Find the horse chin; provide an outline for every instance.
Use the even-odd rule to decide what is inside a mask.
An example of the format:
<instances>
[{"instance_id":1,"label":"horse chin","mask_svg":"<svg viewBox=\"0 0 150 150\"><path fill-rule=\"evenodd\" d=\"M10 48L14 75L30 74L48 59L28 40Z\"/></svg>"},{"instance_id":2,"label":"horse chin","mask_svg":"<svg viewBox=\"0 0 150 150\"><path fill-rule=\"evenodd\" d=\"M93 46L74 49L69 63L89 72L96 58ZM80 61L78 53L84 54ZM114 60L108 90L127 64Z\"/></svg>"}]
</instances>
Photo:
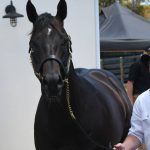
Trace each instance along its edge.
<instances>
[{"instance_id":1,"label":"horse chin","mask_svg":"<svg viewBox=\"0 0 150 150\"><path fill-rule=\"evenodd\" d=\"M52 96L47 98L48 102L53 103L60 103L60 99L59 96Z\"/></svg>"},{"instance_id":2,"label":"horse chin","mask_svg":"<svg viewBox=\"0 0 150 150\"><path fill-rule=\"evenodd\" d=\"M60 89L55 93L51 93L44 91L46 92L44 92L47 100L51 103L60 103L61 93L62 93L62 89Z\"/></svg>"}]
</instances>

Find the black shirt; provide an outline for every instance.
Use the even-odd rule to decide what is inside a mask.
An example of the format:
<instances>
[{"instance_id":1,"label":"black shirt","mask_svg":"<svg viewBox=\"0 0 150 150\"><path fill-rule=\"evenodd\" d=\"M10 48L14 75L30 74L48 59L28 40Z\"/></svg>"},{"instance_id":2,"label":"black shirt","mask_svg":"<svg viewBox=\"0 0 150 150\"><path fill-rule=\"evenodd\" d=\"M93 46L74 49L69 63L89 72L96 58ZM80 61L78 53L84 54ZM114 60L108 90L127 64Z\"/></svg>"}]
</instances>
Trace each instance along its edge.
<instances>
[{"instance_id":1,"label":"black shirt","mask_svg":"<svg viewBox=\"0 0 150 150\"><path fill-rule=\"evenodd\" d=\"M140 94L150 88L150 75L149 68L145 66L142 62L136 62L138 63L133 63L135 64L131 65L128 78L129 81L133 81L133 94Z\"/></svg>"}]
</instances>

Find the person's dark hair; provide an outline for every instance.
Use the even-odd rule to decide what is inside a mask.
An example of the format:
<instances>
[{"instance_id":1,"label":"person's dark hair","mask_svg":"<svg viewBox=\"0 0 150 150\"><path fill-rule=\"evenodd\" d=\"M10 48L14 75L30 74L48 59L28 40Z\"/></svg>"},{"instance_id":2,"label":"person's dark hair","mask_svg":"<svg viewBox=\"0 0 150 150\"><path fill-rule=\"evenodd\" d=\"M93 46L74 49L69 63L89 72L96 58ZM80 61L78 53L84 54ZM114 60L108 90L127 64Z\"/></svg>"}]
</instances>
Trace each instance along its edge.
<instances>
[{"instance_id":1,"label":"person's dark hair","mask_svg":"<svg viewBox=\"0 0 150 150\"><path fill-rule=\"evenodd\" d=\"M150 56L146 54L143 54L141 57L141 62L148 67L149 65Z\"/></svg>"},{"instance_id":2,"label":"person's dark hair","mask_svg":"<svg viewBox=\"0 0 150 150\"><path fill-rule=\"evenodd\" d=\"M145 48L145 49L143 53L144 54L150 55L150 47L149 47Z\"/></svg>"}]
</instances>

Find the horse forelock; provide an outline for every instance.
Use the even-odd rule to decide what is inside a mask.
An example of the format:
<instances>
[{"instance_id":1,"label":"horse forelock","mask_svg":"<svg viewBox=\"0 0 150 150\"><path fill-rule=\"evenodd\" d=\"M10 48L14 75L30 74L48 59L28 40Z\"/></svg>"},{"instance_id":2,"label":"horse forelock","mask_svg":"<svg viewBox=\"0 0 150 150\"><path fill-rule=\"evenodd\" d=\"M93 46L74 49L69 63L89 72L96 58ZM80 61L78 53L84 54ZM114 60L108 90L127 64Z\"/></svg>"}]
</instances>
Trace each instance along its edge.
<instances>
[{"instance_id":1,"label":"horse forelock","mask_svg":"<svg viewBox=\"0 0 150 150\"><path fill-rule=\"evenodd\" d=\"M32 34L36 32L40 31L45 28L50 28L51 24L51 23L54 18L51 14L48 13L44 13L40 15L37 19L33 27L33 29L31 33Z\"/></svg>"},{"instance_id":2,"label":"horse forelock","mask_svg":"<svg viewBox=\"0 0 150 150\"><path fill-rule=\"evenodd\" d=\"M39 15L36 21L33 26L33 28L30 34L32 35L36 33L40 32L44 29L46 28L48 29L55 28L55 29L63 34L66 34L66 32L64 28L63 27L63 23L56 19L57 18L53 16L49 13L44 13L40 15ZM49 34L49 29L48 32Z\"/></svg>"}]
</instances>

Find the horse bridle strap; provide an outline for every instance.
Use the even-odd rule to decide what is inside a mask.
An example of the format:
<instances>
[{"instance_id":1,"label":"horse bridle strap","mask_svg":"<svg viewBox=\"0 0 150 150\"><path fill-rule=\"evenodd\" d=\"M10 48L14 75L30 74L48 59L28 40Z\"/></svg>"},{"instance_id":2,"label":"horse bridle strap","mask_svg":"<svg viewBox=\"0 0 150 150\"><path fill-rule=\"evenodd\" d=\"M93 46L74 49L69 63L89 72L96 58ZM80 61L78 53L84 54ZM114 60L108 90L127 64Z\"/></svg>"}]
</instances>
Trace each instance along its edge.
<instances>
[{"instance_id":1,"label":"horse bridle strap","mask_svg":"<svg viewBox=\"0 0 150 150\"><path fill-rule=\"evenodd\" d=\"M56 57L55 55L51 55L43 61L40 66L39 71L40 72L41 72L43 65L48 61L54 60L55 61L63 68L64 72L66 72L66 69L65 71L64 66L62 62L57 58Z\"/></svg>"}]
</instances>

